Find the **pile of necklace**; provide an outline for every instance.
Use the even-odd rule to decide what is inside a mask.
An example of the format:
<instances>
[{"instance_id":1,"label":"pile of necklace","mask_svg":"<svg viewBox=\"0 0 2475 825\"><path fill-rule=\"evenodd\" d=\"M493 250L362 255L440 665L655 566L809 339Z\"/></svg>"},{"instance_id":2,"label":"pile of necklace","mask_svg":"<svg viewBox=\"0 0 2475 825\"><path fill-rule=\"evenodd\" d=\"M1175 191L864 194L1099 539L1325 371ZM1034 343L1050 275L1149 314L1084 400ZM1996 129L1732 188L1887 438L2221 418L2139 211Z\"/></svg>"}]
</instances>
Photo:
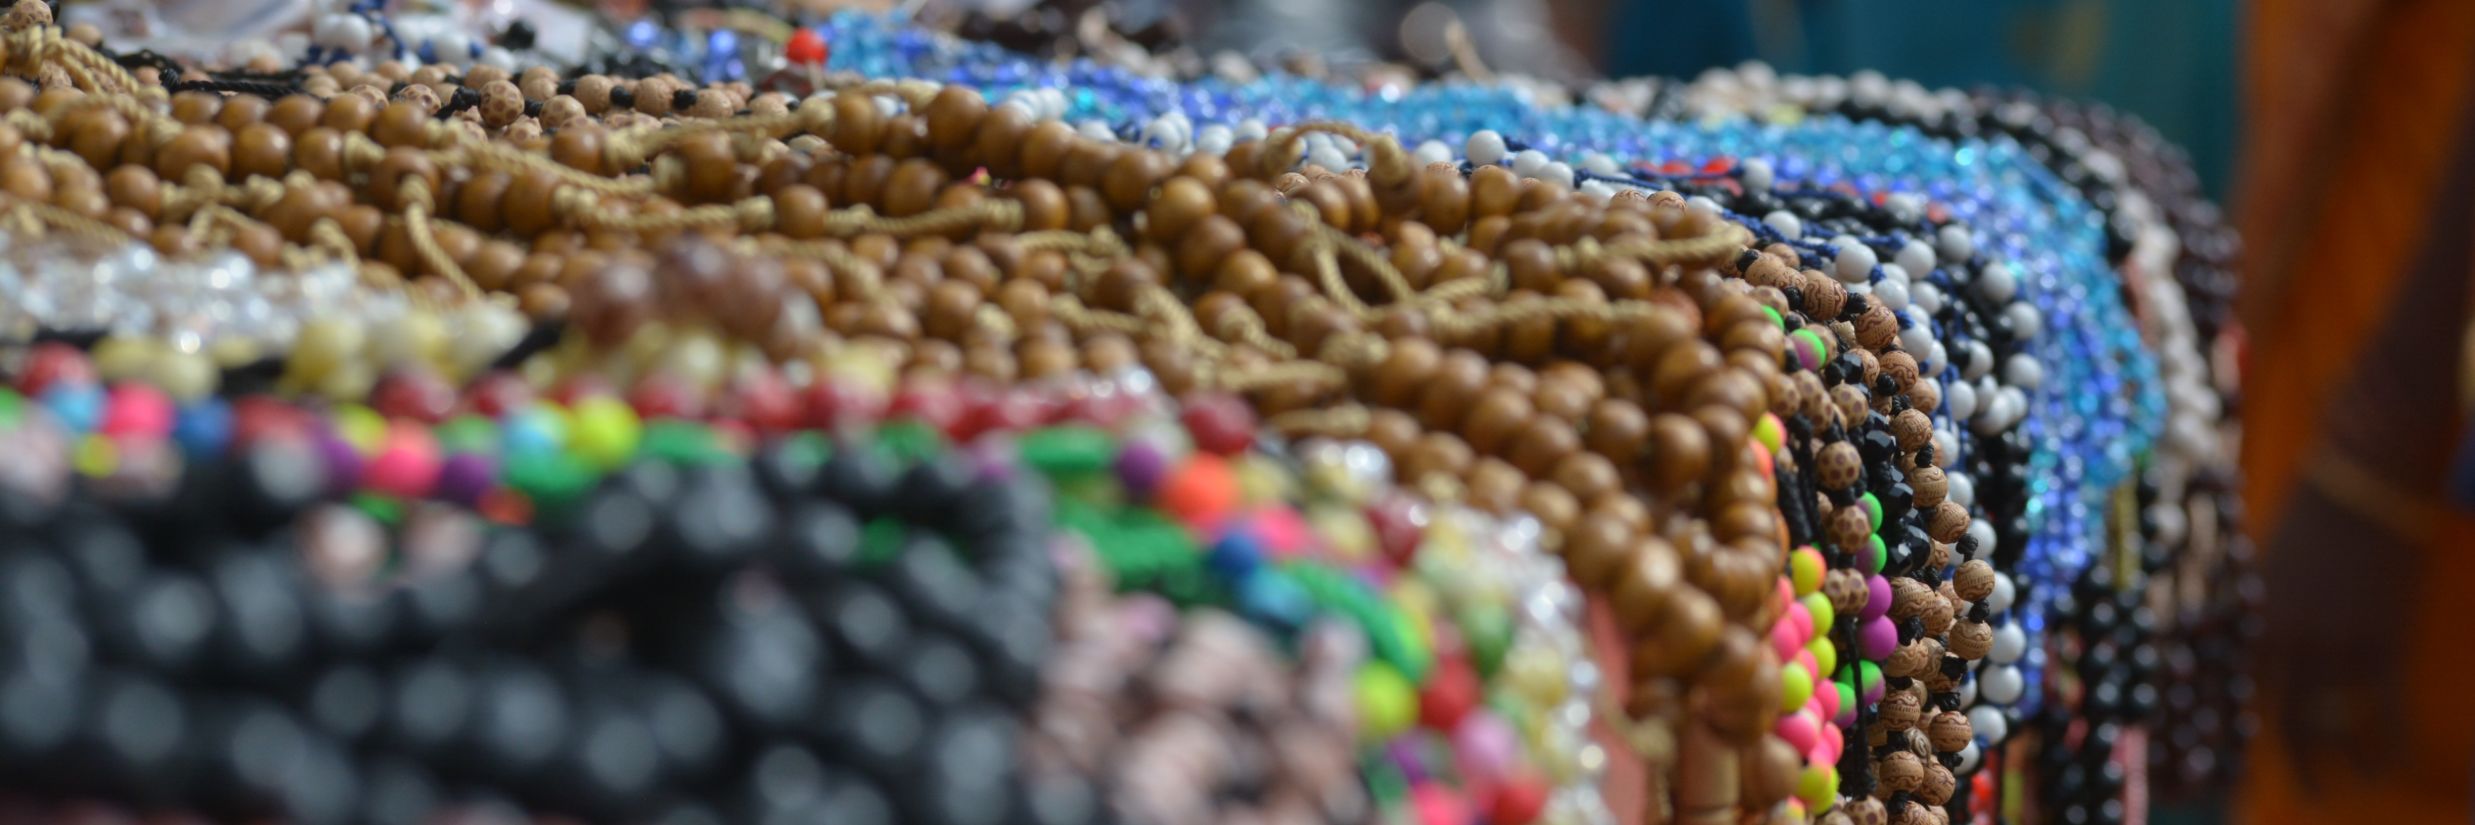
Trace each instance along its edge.
<instances>
[{"instance_id":1,"label":"pile of necklace","mask_svg":"<svg viewBox=\"0 0 2475 825\"><path fill-rule=\"evenodd\" d=\"M2213 412L2230 384L2202 350L2226 334L2225 234L2155 139L2096 110L1908 93L1822 95L1762 73L1587 89L1435 79L1381 65L1303 74L1145 51L1175 41L1168 23L941 16L980 43L894 15L784 7L539 26L447 8L323 5L298 30L228 54L24 0L0 17L0 448L22 458L0 474L0 801L39 819L156 814L230 821L954 822L1951 823L2048 813L2113 822L2142 800L2138 740L2162 721L2174 748L2226 751L2240 692L2195 684L2233 662L2240 603L2186 598L2244 554L2224 505L2232 480ZM1699 122L1720 103L1839 116ZM2203 757L2156 763L2201 788L2217 770Z\"/></svg>"}]
</instances>

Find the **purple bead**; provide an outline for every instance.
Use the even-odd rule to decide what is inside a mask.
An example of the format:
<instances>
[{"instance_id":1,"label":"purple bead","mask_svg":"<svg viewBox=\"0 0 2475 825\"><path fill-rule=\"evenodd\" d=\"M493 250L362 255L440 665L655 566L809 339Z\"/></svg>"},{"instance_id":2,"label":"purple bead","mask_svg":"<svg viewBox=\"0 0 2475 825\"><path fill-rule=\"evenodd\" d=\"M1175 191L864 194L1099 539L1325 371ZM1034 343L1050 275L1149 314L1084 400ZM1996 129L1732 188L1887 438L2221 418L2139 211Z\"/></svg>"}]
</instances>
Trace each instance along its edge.
<instances>
[{"instance_id":1,"label":"purple bead","mask_svg":"<svg viewBox=\"0 0 2475 825\"><path fill-rule=\"evenodd\" d=\"M324 431L314 437L316 449L322 463L327 470L328 490L331 494L339 495L348 493L358 488L364 461L354 447L332 431Z\"/></svg>"},{"instance_id":2,"label":"purple bead","mask_svg":"<svg viewBox=\"0 0 2475 825\"><path fill-rule=\"evenodd\" d=\"M1891 605L1893 597L1893 591L1886 578L1878 574L1868 577L1868 599L1860 612L1859 619L1869 621L1883 617Z\"/></svg>"},{"instance_id":3,"label":"purple bead","mask_svg":"<svg viewBox=\"0 0 2475 825\"><path fill-rule=\"evenodd\" d=\"M1508 774L1519 758L1519 736L1509 724L1491 712L1480 710L1468 714L1453 733L1453 743L1466 767L1481 779L1494 780Z\"/></svg>"},{"instance_id":4,"label":"purple bead","mask_svg":"<svg viewBox=\"0 0 2475 825\"><path fill-rule=\"evenodd\" d=\"M1166 474L1168 467L1166 458L1157 447L1144 440L1132 440L1123 445L1116 458L1114 468L1121 482L1135 499L1148 499Z\"/></svg>"},{"instance_id":5,"label":"purple bead","mask_svg":"<svg viewBox=\"0 0 2475 825\"><path fill-rule=\"evenodd\" d=\"M476 504L491 486L496 474L494 464L488 457L471 453L458 453L449 457L442 465L433 492L436 498L468 506Z\"/></svg>"},{"instance_id":6,"label":"purple bead","mask_svg":"<svg viewBox=\"0 0 2475 825\"><path fill-rule=\"evenodd\" d=\"M1386 746L1386 755L1402 773L1404 778L1413 785L1425 781L1429 774L1412 737L1397 737Z\"/></svg>"},{"instance_id":7,"label":"purple bead","mask_svg":"<svg viewBox=\"0 0 2475 825\"><path fill-rule=\"evenodd\" d=\"M1886 659L1897 647L1897 634L1895 626L1887 617L1877 616L1864 622L1860 630L1860 646L1864 658L1877 661Z\"/></svg>"}]
</instances>

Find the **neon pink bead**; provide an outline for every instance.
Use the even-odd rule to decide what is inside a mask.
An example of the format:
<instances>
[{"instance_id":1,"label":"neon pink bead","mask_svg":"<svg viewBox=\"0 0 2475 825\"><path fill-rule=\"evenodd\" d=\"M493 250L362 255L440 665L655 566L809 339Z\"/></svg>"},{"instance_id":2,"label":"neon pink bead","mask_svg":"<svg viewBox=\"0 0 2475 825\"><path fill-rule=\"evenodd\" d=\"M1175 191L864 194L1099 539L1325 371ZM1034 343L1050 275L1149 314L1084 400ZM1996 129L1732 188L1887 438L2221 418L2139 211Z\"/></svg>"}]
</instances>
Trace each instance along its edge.
<instances>
[{"instance_id":1,"label":"neon pink bead","mask_svg":"<svg viewBox=\"0 0 2475 825\"><path fill-rule=\"evenodd\" d=\"M1268 553L1281 558L1292 558L1313 549L1316 542L1314 532L1295 510L1278 506L1268 506L1256 509L1248 519L1252 530Z\"/></svg>"},{"instance_id":2,"label":"neon pink bead","mask_svg":"<svg viewBox=\"0 0 2475 825\"><path fill-rule=\"evenodd\" d=\"M1868 600L1860 611L1859 619L1868 621L1880 618L1885 615L1891 604L1893 593L1887 579L1877 574L1869 577L1867 582Z\"/></svg>"},{"instance_id":3,"label":"neon pink bead","mask_svg":"<svg viewBox=\"0 0 2475 825\"><path fill-rule=\"evenodd\" d=\"M123 383L108 390L106 407L98 429L102 434L117 438L147 437L160 438L169 433L173 425L176 412L173 404L167 395L151 386L135 383Z\"/></svg>"},{"instance_id":4,"label":"neon pink bead","mask_svg":"<svg viewBox=\"0 0 2475 825\"><path fill-rule=\"evenodd\" d=\"M1825 726L1822 737L1831 755L1829 761L1835 763L1844 751L1845 743L1845 732L1840 726Z\"/></svg>"},{"instance_id":5,"label":"neon pink bead","mask_svg":"<svg viewBox=\"0 0 2475 825\"><path fill-rule=\"evenodd\" d=\"M1821 687L1814 690L1812 702L1819 706L1820 717L1835 720L1839 717L1841 706L1841 694L1834 683L1823 682Z\"/></svg>"},{"instance_id":6,"label":"neon pink bead","mask_svg":"<svg viewBox=\"0 0 2475 825\"><path fill-rule=\"evenodd\" d=\"M1805 642L1805 634L1799 633L1793 622L1784 617L1775 622L1770 633L1770 640L1777 655L1782 658L1790 657L1797 651L1801 650Z\"/></svg>"},{"instance_id":7,"label":"neon pink bead","mask_svg":"<svg viewBox=\"0 0 2475 825\"><path fill-rule=\"evenodd\" d=\"M1799 650L1812 639L1813 632L1813 619L1809 609L1801 601L1789 600L1781 622L1795 625ZM1783 657L1793 657L1791 652L1782 652Z\"/></svg>"},{"instance_id":8,"label":"neon pink bead","mask_svg":"<svg viewBox=\"0 0 2475 825\"><path fill-rule=\"evenodd\" d=\"M1810 649L1800 648L1790 662L1791 665L1803 669L1817 684L1824 680L1818 669L1818 662ZM1816 690L1817 694L1832 691L1822 691Z\"/></svg>"},{"instance_id":9,"label":"neon pink bead","mask_svg":"<svg viewBox=\"0 0 2475 825\"><path fill-rule=\"evenodd\" d=\"M1419 825L1468 825L1473 821L1474 813L1467 799L1445 784L1429 782L1418 785L1410 791L1409 802Z\"/></svg>"},{"instance_id":10,"label":"neon pink bead","mask_svg":"<svg viewBox=\"0 0 2475 825\"><path fill-rule=\"evenodd\" d=\"M413 498L427 495L437 481L441 467L440 451L434 437L427 428L414 424L399 424L390 428L379 450L364 467L363 482L370 489L391 495Z\"/></svg>"},{"instance_id":11,"label":"neon pink bead","mask_svg":"<svg viewBox=\"0 0 2475 825\"><path fill-rule=\"evenodd\" d=\"M1809 751L1821 740L1820 725L1814 717L1803 711L1781 716L1775 728L1776 734L1799 752Z\"/></svg>"}]
</instances>

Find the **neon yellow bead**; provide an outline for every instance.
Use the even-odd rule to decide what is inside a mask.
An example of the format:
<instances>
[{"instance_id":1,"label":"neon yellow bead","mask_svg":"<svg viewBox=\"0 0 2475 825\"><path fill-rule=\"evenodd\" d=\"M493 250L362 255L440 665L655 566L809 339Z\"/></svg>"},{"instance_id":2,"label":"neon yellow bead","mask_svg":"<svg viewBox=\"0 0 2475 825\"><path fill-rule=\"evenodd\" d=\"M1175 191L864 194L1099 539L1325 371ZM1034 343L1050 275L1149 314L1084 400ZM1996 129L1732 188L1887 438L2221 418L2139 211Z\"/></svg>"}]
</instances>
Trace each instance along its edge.
<instances>
[{"instance_id":1,"label":"neon yellow bead","mask_svg":"<svg viewBox=\"0 0 2475 825\"><path fill-rule=\"evenodd\" d=\"M1818 636L1807 644L1806 650L1812 653L1816 662L1818 674L1831 674L1837 672L1836 648L1827 637Z\"/></svg>"},{"instance_id":2,"label":"neon yellow bead","mask_svg":"<svg viewBox=\"0 0 2475 825\"><path fill-rule=\"evenodd\" d=\"M1802 801L1809 810L1825 811L1837 801L1839 778L1835 767L1827 765L1808 765L1799 774L1796 789L1796 797Z\"/></svg>"},{"instance_id":3,"label":"neon yellow bead","mask_svg":"<svg viewBox=\"0 0 2475 825\"><path fill-rule=\"evenodd\" d=\"M1835 610L1827 597L1819 593L1811 593L1800 597L1800 602L1808 611L1812 619L1814 635L1818 637L1827 636L1835 625Z\"/></svg>"},{"instance_id":4,"label":"neon yellow bead","mask_svg":"<svg viewBox=\"0 0 2475 825\"><path fill-rule=\"evenodd\" d=\"M286 363L288 375L297 376L297 380L312 383L356 357L366 345L366 335L359 324L321 316L305 322L296 337L291 356Z\"/></svg>"},{"instance_id":5,"label":"neon yellow bead","mask_svg":"<svg viewBox=\"0 0 2475 825\"><path fill-rule=\"evenodd\" d=\"M1353 679L1353 689L1363 732L1370 741L1387 740L1407 730L1416 722L1417 700L1414 687L1396 670L1384 662L1373 662L1360 667Z\"/></svg>"},{"instance_id":6,"label":"neon yellow bead","mask_svg":"<svg viewBox=\"0 0 2475 825\"><path fill-rule=\"evenodd\" d=\"M213 393L220 381L220 374L215 365L204 354L165 350L145 369L145 377L175 401L183 403L198 401Z\"/></svg>"},{"instance_id":7,"label":"neon yellow bead","mask_svg":"<svg viewBox=\"0 0 2475 825\"><path fill-rule=\"evenodd\" d=\"M119 458L118 449L109 438L98 434L88 434L79 439L72 457L73 466L82 474L89 477L102 477L110 475L117 467Z\"/></svg>"},{"instance_id":8,"label":"neon yellow bead","mask_svg":"<svg viewBox=\"0 0 2475 825\"><path fill-rule=\"evenodd\" d=\"M142 374L148 364L162 353L150 338L114 335L99 342L92 349L91 359L97 376L104 381L119 381L134 378Z\"/></svg>"},{"instance_id":9,"label":"neon yellow bead","mask_svg":"<svg viewBox=\"0 0 2475 825\"><path fill-rule=\"evenodd\" d=\"M367 455L375 454L384 439L387 429L386 421L374 410L359 404L346 403L337 405L333 412L333 423L339 435L358 452Z\"/></svg>"},{"instance_id":10,"label":"neon yellow bead","mask_svg":"<svg viewBox=\"0 0 2475 825\"><path fill-rule=\"evenodd\" d=\"M1800 597L1818 592L1824 578L1825 564L1820 553L1810 547L1801 547L1790 553L1790 572L1794 593Z\"/></svg>"},{"instance_id":11,"label":"neon yellow bead","mask_svg":"<svg viewBox=\"0 0 2475 825\"><path fill-rule=\"evenodd\" d=\"M605 397L595 397L579 401L572 410L573 420L569 433L569 449L589 463L605 469L614 468L623 464L633 456L642 434L642 426L633 410L617 400Z\"/></svg>"},{"instance_id":12,"label":"neon yellow bead","mask_svg":"<svg viewBox=\"0 0 2475 825\"><path fill-rule=\"evenodd\" d=\"M1765 412L1755 424L1752 437L1767 450L1775 454L1781 450L1783 443L1783 427L1775 414Z\"/></svg>"},{"instance_id":13,"label":"neon yellow bead","mask_svg":"<svg viewBox=\"0 0 2475 825\"><path fill-rule=\"evenodd\" d=\"M1803 708L1812 695L1813 685L1812 677L1800 667L1791 664L1780 667L1781 679L1780 711L1784 713L1791 713Z\"/></svg>"}]
</instances>

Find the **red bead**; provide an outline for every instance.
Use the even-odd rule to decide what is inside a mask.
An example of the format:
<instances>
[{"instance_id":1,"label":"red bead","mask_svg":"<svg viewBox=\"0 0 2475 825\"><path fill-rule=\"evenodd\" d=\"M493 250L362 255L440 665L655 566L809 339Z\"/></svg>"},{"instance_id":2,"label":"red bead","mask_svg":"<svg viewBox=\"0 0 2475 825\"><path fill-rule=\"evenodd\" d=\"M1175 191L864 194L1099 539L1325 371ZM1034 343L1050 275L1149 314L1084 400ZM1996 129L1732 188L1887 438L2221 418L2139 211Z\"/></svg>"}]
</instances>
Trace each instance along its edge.
<instances>
[{"instance_id":1,"label":"red bead","mask_svg":"<svg viewBox=\"0 0 2475 825\"><path fill-rule=\"evenodd\" d=\"M1525 825L1536 820L1545 807L1549 792L1546 781L1534 775L1523 774L1511 778L1497 786L1489 807L1488 818L1493 825Z\"/></svg>"},{"instance_id":2,"label":"red bead","mask_svg":"<svg viewBox=\"0 0 2475 825\"><path fill-rule=\"evenodd\" d=\"M883 397L850 384L820 378L806 393L807 416L812 427L828 430L848 429L872 423L883 417L888 401Z\"/></svg>"},{"instance_id":3,"label":"red bead","mask_svg":"<svg viewBox=\"0 0 2475 825\"><path fill-rule=\"evenodd\" d=\"M1424 531L1413 518L1416 505L1404 496L1390 496L1376 502L1367 508L1366 516L1375 534L1381 551L1396 564L1405 565L1413 558L1423 538Z\"/></svg>"},{"instance_id":4,"label":"red bead","mask_svg":"<svg viewBox=\"0 0 2475 825\"><path fill-rule=\"evenodd\" d=\"M535 395L530 385L513 373L500 372L491 374L479 380L468 393L465 404L472 412L487 417L495 418L530 405Z\"/></svg>"},{"instance_id":5,"label":"red bead","mask_svg":"<svg viewBox=\"0 0 2475 825\"><path fill-rule=\"evenodd\" d=\"M426 424L434 424L443 420L453 412L457 400L454 388L434 373L418 370L392 372L383 377L372 391L371 406L385 417L417 420Z\"/></svg>"},{"instance_id":6,"label":"red bead","mask_svg":"<svg viewBox=\"0 0 2475 825\"><path fill-rule=\"evenodd\" d=\"M1255 426L1254 414L1244 401L1233 395L1221 394L1197 394L1186 399L1180 419L1198 449L1220 455L1235 455L1251 447Z\"/></svg>"},{"instance_id":7,"label":"red bead","mask_svg":"<svg viewBox=\"0 0 2475 825\"><path fill-rule=\"evenodd\" d=\"M578 401L588 398L610 396L615 392L608 382L598 376L581 375L565 380L552 389L550 398L563 406L573 407Z\"/></svg>"},{"instance_id":8,"label":"red bead","mask_svg":"<svg viewBox=\"0 0 2475 825\"><path fill-rule=\"evenodd\" d=\"M1735 162L1733 158L1723 157L1717 157L1709 160L1701 166L1701 174L1705 176L1716 176L1725 174L1734 168Z\"/></svg>"},{"instance_id":9,"label":"red bead","mask_svg":"<svg viewBox=\"0 0 2475 825\"><path fill-rule=\"evenodd\" d=\"M704 405L697 389L685 382L666 373L652 373L641 378L626 399L642 419L673 418L699 418L704 410Z\"/></svg>"},{"instance_id":10,"label":"red bead","mask_svg":"<svg viewBox=\"0 0 2475 825\"><path fill-rule=\"evenodd\" d=\"M830 47L815 30L807 28L799 28L787 41L784 48L785 59L794 65L813 66L822 66L830 58Z\"/></svg>"},{"instance_id":11,"label":"red bead","mask_svg":"<svg viewBox=\"0 0 2475 825\"><path fill-rule=\"evenodd\" d=\"M966 443L988 433L1016 433L1037 427L1051 418L1055 407L1044 395L1036 391L1019 389L1008 389L993 392L976 399L970 412L950 435L958 442Z\"/></svg>"},{"instance_id":12,"label":"red bead","mask_svg":"<svg viewBox=\"0 0 2475 825\"><path fill-rule=\"evenodd\" d=\"M757 431L769 433L789 430L800 426L806 414L801 396L772 371L757 371L742 376L736 383L728 400L729 417L742 421Z\"/></svg>"},{"instance_id":13,"label":"red bead","mask_svg":"<svg viewBox=\"0 0 2475 825\"><path fill-rule=\"evenodd\" d=\"M927 380L913 380L905 383L895 394L888 407L887 418L916 420L929 425L942 433L952 433L967 413L967 405L960 389L948 382Z\"/></svg>"},{"instance_id":14,"label":"red bead","mask_svg":"<svg viewBox=\"0 0 2475 825\"><path fill-rule=\"evenodd\" d=\"M233 404L233 439L237 447L272 439L301 436L308 431L308 418L300 409L263 395L241 398Z\"/></svg>"},{"instance_id":15,"label":"red bead","mask_svg":"<svg viewBox=\"0 0 2475 825\"><path fill-rule=\"evenodd\" d=\"M30 398L39 397L46 388L58 383L93 383L96 379L94 369L84 352L65 344L53 342L39 345L30 353L17 383L18 392Z\"/></svg>"},{"instance_id":16,"label":"red bead","mask_svg":"<svg viewBox=\"0 0 2475 825\"><path fill-rule=\"evenodd\" d=\"M1456 657L1440 659L1428 683L1419 690L1419 721L1425 727L1450 734L1482 699L1483 688L1476 672L1466 661Z\"/></svg>"}]
</instances>

